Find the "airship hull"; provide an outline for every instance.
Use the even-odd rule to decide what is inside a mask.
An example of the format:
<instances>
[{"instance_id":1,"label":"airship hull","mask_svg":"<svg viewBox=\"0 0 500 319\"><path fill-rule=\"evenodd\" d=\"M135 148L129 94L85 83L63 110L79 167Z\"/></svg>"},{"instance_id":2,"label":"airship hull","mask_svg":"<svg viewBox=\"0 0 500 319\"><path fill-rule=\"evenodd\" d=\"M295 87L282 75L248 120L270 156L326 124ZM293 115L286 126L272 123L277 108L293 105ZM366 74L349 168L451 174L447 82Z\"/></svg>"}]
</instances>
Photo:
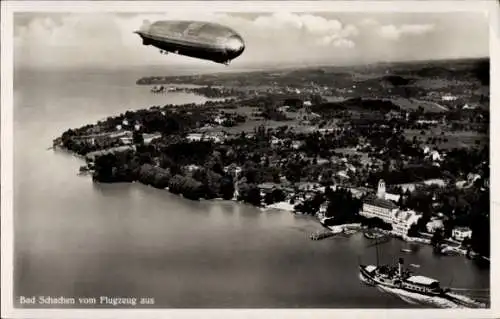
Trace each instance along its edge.
<instances>
[{"instance_id":1,"label":"airship hull","mask_svg":"<svg viewBox=\"0 0 500 319\"><path fill-rule=\"evenodd\" d=\"M224 63L231 60L225 53L223 49L215 48L210 48L206 46L195 43L186 43L168 40L158 40L144 36L143 41L143 45L151 45L159 49L169 52L190 57L202 59L209 60L219 63Z\"/></svg>"},{"instance_id":2,"label":"airship hull","mask_svg":"<svg viewBox=\"0 0 500 319\"><path fill-rule=\"evenodd\" d=\"M214 23L191 21L158 21L136 32L143 40L143 45L151 45L165 51L196 58L213 61L219 63L228 63L243 53L245 46L243 40L240 35L230 28Z\"/></svg>"}]
</instances>

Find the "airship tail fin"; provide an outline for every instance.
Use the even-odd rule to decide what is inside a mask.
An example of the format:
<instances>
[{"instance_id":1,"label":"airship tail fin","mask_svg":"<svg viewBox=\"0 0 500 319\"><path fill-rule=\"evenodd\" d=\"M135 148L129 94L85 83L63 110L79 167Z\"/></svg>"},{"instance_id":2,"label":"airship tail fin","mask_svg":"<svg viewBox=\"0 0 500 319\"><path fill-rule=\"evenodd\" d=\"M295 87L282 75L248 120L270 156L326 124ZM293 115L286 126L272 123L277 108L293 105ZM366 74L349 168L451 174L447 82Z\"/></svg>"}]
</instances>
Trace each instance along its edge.
<instances>
[{"instance_id":1,"label":"airship tail fin","mask_svg":"<svg viewBox=\"0 0 500 319\"><path fill-rule=\"evenodd\" d=\"M148 20L143 20L143 22L140 28L140 31L147 31L149 28L151 24L152 23Z\"/></svg>"}]
</instances>

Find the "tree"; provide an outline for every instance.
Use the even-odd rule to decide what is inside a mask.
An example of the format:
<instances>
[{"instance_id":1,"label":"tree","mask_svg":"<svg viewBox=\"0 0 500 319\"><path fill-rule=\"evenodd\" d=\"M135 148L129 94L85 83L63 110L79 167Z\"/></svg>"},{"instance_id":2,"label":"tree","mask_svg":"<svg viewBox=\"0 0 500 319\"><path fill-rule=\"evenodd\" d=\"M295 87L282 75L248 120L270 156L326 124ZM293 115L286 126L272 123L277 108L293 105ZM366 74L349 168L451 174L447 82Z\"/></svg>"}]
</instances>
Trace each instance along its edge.
<instances>
[{"instance_id":1,"label":"tree","mask_svg":"<svg viewBox=\"0 0 500 319\"><path fill-rule=\"evenodd\" d=\"M190 177L179 175L175 175L170 179L169 184L169 191L175 194L182 194L185 198L193 200L199 200L203 195L203 184Z\"/></svg>"},{"instance_id":2,"label":"tree","mask_svg":"<svg viewBox=\"0 0 500 319\"><path fill-rule=\"evenodd\" d=\"M452 231L455 226L455 221L451 218L447 218L449 219L444 220L443 225L444 227L441 233L439 234L444 238L450 238L452 235Z\"/></svg>"},{"instance_id":3,"label":"tree","mask_svg":"<svg viewBox=\"0 0 500 319\"><path fill-rule=\"evenodd\" d=\"M431 245L436 248L437 247L439 247L444 239L443 237L443 233L441 229L437 229L434 233L431 239Z\"/></svg>"},{"instance_id":4,"label":"tree","mask_svg":"<svg viewBox=\"0 0 500 319\"><path fill-rule=\"evenodd\" d=\"M274 199L271 192L269 192L264 195L264 201L266 205L270 205L274 203Z\"/></svg>"},{"instance_id":5,"label":"tree","mask_svg":"<svg viewBox=\"0 0 500 319\"><path fill-rule=\"evenodd\" d=\"M321 205L324 201L324 198L322 194L315 194L312 199L306 200L303 202L296 205L295 205L294 209L297 211L301 212L308 215L312 215L316 214L319 210Z\"/></svg>"},{"instance_id":6,"label":"tree","mask_svg":"<svg viewBox=\"0 0 500 319\"><path fill-rule=\"evenodd\" d=\"M417 232L427 232L427 223L429 223L430 219L430 214L422 214L424 215L420 217L415 225L416 225Z\"/></svg>"},{"instance_id":7,"label":"tree","mask_svg":"<svg viewBox=\"0 0 500 319\"><path fill-rule=\"evenodd\" d=\"M262 198L261 197L260 189L254 185L252 185L249 190L246 197L245 201L256 206L260 206Z\"/></svg>"},{"instance_id":8,"label":"tree","mask_svg":"<svg viewBox=\"0 0 500 319\"><path fill-rule=\"evenodd\" d=\"M465 237L462 241L461 245L464 247L469 247L471 243L471 238L469 237Z\"/></svg>"},{"instance_id":9,"label":"tree","mask_svg":"<svg viewBox=\"0 0 500 319\"><path fill-rule=\"evenodd\" d=\"M285 171L285 175L287 179L288 180L293 183L299 182L302 174L302 167L299 163L291 162L293 163L289 163Z\"/></svg>"},{"instance_id":10,"label":"tree","mask_svg":"<svg viewBox=\"0 0 500 319\"><path fill-rule=\"evenodd\" d=\"M140 145L144 144L144 140L143 136L141 132L137 130L134 130L132 136L133 134L133 138L132 139L134 144L139 145Z\"/></svg>"},{"instance_id":11,"label":"tree","mask_svg":"<svg viewBox=\"0 0 500 319\"><path fill-rule=\"evenodd\" d=\"M419 235L419 228L417 224L418 223L413 223L408 230L407 236L412 237L418 237Z\"/></svg>"},{"instance_id":12,"label":"tree","mask_svg":"<svg viewBox=\"0 0 500 319\"><path fill-rule=\"evenodd\" d=\"M115 154L106 154L95 159L93 178L94 181L103 182L113 182L114 178L113 177L117 161Z\"/></svg>"},{"instance_id":13,"label":"tree","mask_svg":"<svg viewBox=\"0 0 500 319\"><path fill-rule=\"evenodd\" d=\"M239 186L239 195L238 199L243 201L244 202L257 206L261 206L261 202L262 200L260 192L260 189L253 184L241 183Z\"/></svg>"},{"instance_id":14,"label":"tree","mask_svg":"<svg viewBox=\"0 0 500 319\"><path fill-rule=\"evenodd\" d=\"M164 169L160 167L156 167L149 164L145 164L140 167L137 178L140 182L160 189L165 188L169 185L169 183L171 176L168 170Z\"/></svg>"},{"instance_id":15,"label":"tree","mask_svg":"<svg viewBox=\"0 0 500 319\"><path fill-rule=\"evenodd\" d=\"M405 204L403 199L403 195L401 195L398 200L397 203L398 206L402 208L406 208L404 204Z\"/></svg>"},{"instance_id":16,"label":"tree","mask_svg":"<svg viewBox=\"0 0 500 319\"><path fill-rule=\"evenodd\" d=\"M233 180L231 176L227 175L221 179L220 192L223 199L228 200L232 199L234 195L235 189Z\"/></svg>"}]
</instances>

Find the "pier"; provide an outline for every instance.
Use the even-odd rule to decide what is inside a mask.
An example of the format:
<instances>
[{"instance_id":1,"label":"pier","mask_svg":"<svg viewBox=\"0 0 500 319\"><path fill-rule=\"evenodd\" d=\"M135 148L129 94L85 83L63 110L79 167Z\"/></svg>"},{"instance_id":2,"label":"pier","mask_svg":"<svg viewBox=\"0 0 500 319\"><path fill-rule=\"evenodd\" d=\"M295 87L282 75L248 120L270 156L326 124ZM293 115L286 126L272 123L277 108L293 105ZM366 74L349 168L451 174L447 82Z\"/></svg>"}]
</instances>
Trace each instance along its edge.
<instances>
[{"instance_id":1,"label":"pier","mask_svg":"<svg viewBox=\"0 0 500 319\"><path fill-rule=\"evenodd\" d=\"M331 237L335 235L335 233L331 231L318 231L310 235L310 239L313 240L320 240Z\"/></svg>"}]
</instances>

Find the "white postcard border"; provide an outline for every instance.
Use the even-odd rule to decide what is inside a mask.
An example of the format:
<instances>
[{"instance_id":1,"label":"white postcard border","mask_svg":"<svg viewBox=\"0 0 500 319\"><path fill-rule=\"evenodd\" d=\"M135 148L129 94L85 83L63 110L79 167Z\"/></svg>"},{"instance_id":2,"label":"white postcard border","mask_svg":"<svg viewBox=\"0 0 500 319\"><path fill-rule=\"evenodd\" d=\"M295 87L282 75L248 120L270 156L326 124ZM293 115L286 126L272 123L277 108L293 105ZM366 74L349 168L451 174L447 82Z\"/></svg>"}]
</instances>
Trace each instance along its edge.
<instances>
[{"instance_id":1,"label":"white postcard border","mask_svg":"<svg viewBox=\"0 0 500 319\"><path fill-rule=\"evenodd\" d=\"M159 309L23 309L13 308L13 128L13 12L150 12L194 10L236 12L268 12L272 11L305 12L462 12L480 11L490 14L490 38L491 88L500 87L498 57L500 57L500 40L499 8L496 1L483 1L478 1L277 1L173 1L167 2L151 1L6 1L1 3L1 146L1 227L2 275L1 304L2 318L89 318L102 318L121 317L125 318L148 317L161 317L190 318L194 316L217 318L223 316L245 318L267 316L278 318L329 318L333 316L363 318L384 318L393 316L397 318L489 318L500 317L500 295L498 291L500 280L496 268L491 266L491 308L483 310L455 310L451 309L429 310L395 309L333 309L329 310L317 309L229 309L225 310L213 309L191 309L181 310ZM500 103L500 92L491 89L490 100L491 181L491 258L494 263L499 260L498 241L500 237L494 229L500 229L500 219L496 216L499 211L500 200L494 200L497 193L500 173L493 164L500 160L498 138L500 133L499 120L499 111L492 106Z\"/></svg>"}]
</instances>

